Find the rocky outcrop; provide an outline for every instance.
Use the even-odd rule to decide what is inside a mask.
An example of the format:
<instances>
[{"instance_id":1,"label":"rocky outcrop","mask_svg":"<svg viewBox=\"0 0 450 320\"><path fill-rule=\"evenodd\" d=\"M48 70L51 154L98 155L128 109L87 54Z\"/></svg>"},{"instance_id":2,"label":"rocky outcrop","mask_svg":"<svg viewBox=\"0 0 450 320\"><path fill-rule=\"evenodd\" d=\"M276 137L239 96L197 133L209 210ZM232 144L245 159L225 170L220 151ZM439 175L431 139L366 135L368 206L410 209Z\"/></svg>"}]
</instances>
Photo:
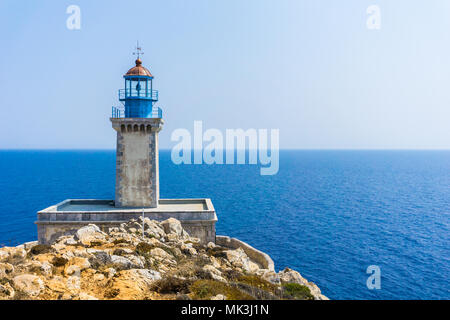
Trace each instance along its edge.
<instances>
[{"instance_id":1,"label":"rocky outcrop","mask_svg":"<svg viewBox=\"0 0 450 320\"><path fill-rule=\"evenodd\" d=\"M269 270L274 271L274 263L270 256L265 253L258 250L254 248L246 243L235 238L231 238L226 236L216 236L216 244L224 247L236 249L241 248L248 256L251 259L260 265L265 269Z\"/></svg>"},{"instance_id":2,"label":"rocky outcrop","mask_svg":"<svg viewBox=\"0 0 450 320\"><path fill-rule=\"evenodd\" d=\"M269 256L236 239L220 236L218 244L210 243L202 245L199 239L189 236L178 220L172 218L162 222L142 219L127 222L103 232L95 225L89 225L81 228L73 235L62 236L51 244L45 245L32 242L15 247L0 248L0 299L66 299L85 300L108 299L210 299L214 300L255 299L326 299L315 284L306 280L297 272L287 268L277 273Z\"/></svg>"}]
</instances>

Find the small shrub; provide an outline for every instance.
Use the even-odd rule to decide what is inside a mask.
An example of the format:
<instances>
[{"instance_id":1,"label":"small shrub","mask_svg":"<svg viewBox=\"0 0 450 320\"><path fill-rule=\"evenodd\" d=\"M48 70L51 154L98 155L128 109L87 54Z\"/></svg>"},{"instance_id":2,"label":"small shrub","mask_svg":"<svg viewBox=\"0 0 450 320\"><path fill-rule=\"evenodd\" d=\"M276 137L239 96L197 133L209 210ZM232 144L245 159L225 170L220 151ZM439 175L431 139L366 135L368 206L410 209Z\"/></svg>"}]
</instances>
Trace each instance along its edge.
<instances>
[{"instance_id":1,"label":"small shrub","mask_svg":"<svg viewBox=\"0 0 450 320\"><path fill-rule=\"evenodd\" d=\"M204 266L210 263L209 259L199 256L191 258L180 258L177 265L177 268L174 274L176 276L186 278L197 280L198 279L211 279L211 274L208 272L203 270Z\"/></svg>"},{"instance_id":2,"label":"small shrub","mask_svg":"<svg viewBox=\"0 0 450 320\"><path fill-rule=\"evenodd\" d=\"M151 264L147 262L147 265L148 263L150 267L148 268L158 271L161 263L158 260L154 259L150 260L150 259L148 260L153 262Z\"/></svg>"},{"instance_id":3,"label":"small shrub","mask_svg":"<svg viewBox=\"0 0 450 320\"><path fill-rule=\"evenodd\" d=\"M144 242L140 242L136 247L135 251L140 255L144 255L149 253L149 252L156 247L148 243Z\"/></svg>"},{"instance_id":4,"label":"small shrub","mask_svg":"<svg viewBox=\"0 0 450 320\"><path fill-rule=\"evenodd\" d=\"M124 256L128 254L125 250L118 248L113 251L113 255L122 256Z\"/></svg>"},{"instance_id":5,"label":"small shrub","mask_svg":"<svg viewBox=\"0 0 450 320\"><path fill-rule=\"evenodd\" d=\"M158 280L154 283L154 290L159 293L166 294L174 294L178 293L183 294L189 293L189 287L192 283L192 281L180 279L178 278L169 276L169 277Z\"/></svg>"},{"instance_id":6,"label":"small shrub","mask_svg":"<svg viewBox=\"0 0 450 320\"><path fill-rule=\"evenodd\" d=\"M115 288L111 288L107 290L106 290L104 294L104 298L109 299L115 298L120 293L120 289Z\"/></svg>"},{"instance_id":7,"label":"small shrub","mask_svg":"<svg viewBox=\"0 0 450 320\"><path fill-rule=\"evenodd\" d=\"M193 260L187 259L181 259L178 264L176 271L172 274L177 277L187 278L191 278L195 277L195 264Z\"/></svg>"},{"instance_id":8,"label":"small shrub","mask_svg":"<svg viewBox=\"0 0 450 320\"><path fill-rule=\"evenodd\" d=\"M31 254L36 255L48 253L52 252L53 250L51 246L47 244L40 244L33 246L30 250L30 252Z\"/></svg>"},{"instance_id":9,"label":"small shrub","mask_svg":"<svg viewBox=\"0 0 450 320\"><path fill-rule=\"evenodd\" d=\"M28 294L21 290L17 290L19 289L15 290L13 300L31 300L31 298Z\"/></svg>"},{"instance_id":10,"label":"small shrub","mask_svg":"<svg viewBox=\"0 0 450 320\"><path fill-rule=\"evenodd\" d=\"M111 259L108 253L104 252L95 252L88 260L91 265L94 269L97 269L101 267L108 266L108 267L112 266L111 261Z\"/></svg>"},{"instance_id":11,"label":"small shrub","mask_svg":"<svg viewBox=\"0 0 450 320\"><path fill-rule=\"evenodd\" d=\"M161 247L161 249L162 249L169 254L175 257L175 259L178 255L174 248L168 247Z\"/></svg>"},{"instance_id":12,"label":"small shrub","mask_svg":"<svg viewBox=\"0 0 450 320\"><path fill-rule=\"evenodd\" d=\"M224 252L228 249L224 249L226 248L216 246L216 247L208 249L206 252L208 255L213 256L217 258L227 258L226 252Z\"/></svg>"},{"instance_id":13,"label":"small shrub","mask_svg":"<svg viewBox=\"0 0 450 320\"><path fill-rule=\"evenodd\" d=\"M51 262L55 267L61 267L67 264L68 260L66 258L60 257L54 257Z\"/></svg>"},{"instance_id":14,"label":"small shrub","mask_svg":"<svg viewBox=\"0 0 450 320\"><path fill-rule=\"evenodd\" d=\"M259 300L279 300L282 292L278 292L278 294L273 293L269 291L244 283L231 283L231 285L235 287L249 295L254 299Z\"/></svg>"},{"instance_id":15,"label":"small shrub","mask_svg":"<svg viewBox=\"0 0 450 320\"><path fill-rule=\"evenodd\" d=\"M310 291L310 289L306 286L295 283L283 283L282 285L285 296L286 295L289 297L300 300L314 300L314 298Z\"/></svg>"},{"instance_id":16,"label":"small shrub","mask_svg":"<svg viewBox=\"0 0 450 320\"><path fill-rule=\"evenodd\" d=\"M203 267L209 264L210 264L210 260L207 258L203 256L197 256L194 260L194 264L199 267Z\"/></svg>"},{"instance_id":17,"label":"small shrub","mask_svg":"<svg viewBox=\"0 0 450 320\"><path fill-rule=\"evenodd\" d=\"M115 239L113 242L113 244L118 245L116 244L126 243L128 244L129 242L127 240L123 239Z\"/></svg>"},{"instance_id":18,"label":"small shrub","mask_svg":"<svg viewBox=\"0 0 450 320\"><path fill-rule=\"evenodd\" d=\"M236 287L230 285L226 283L214 280L198 280L193 283L190 287L191 295L193 299L205 299L207 300L214 296L218 294L222 294L226 296L228 300L253 300L253 297L248 294L243 292Z\"/></svg>"},{"instance_id":19,"label":"small shrub","mask_svg":"<svg viewBox=\"0 0 450 320\"><path fill-rule=\"evenodd\" d=\"M243 274L240 272L234 269L230 269L232 270L226 270L222 273L224 277L228 279L230 281L235 282L239 280Z\"/></svg>"},{"instance_id":20,"label":"small shrub","mask_svg":"<svg viewBox=\"0 0 450 320\"><path fill-rule=\"evenodd\" d=\"M38 275L44 275L42 270L40 266L34 265L30 267L28 271L31 273Z\"/></svg>"},{"instance_id":21,"label":"small shrub","mask_svg":"<svg viewBox=\"0 0 450 320\"><path fill-rule=\"evenodd\" d=\"M184 294L179 294L176 296L176 300L193 300L188 296L190 295Z\"/></svg>"},{"instance_id":22,"label":"small shrub","mask_svg":"<svg viewBox=\"0 0 450 320\"><path fill-rule=\"evenodd\" d=\"M103 243L100 241L91 241L89 245L89 247L93 248L91 247L101 246Z\"/></svg>"},{"instance_id":23,"label":"small shrub","mask_svg":"<svg viewBox=\"0 0 450 320\"><path fill-rule=\"evenodd\" d=\"M238 283L243 283L263 290L269 292L273 294L277 294L279 290L278 291L279 287L278 286L267 281L258 276L254 275L241 275L238 279Z\"/></svg>"},{"instance_id":24,"label":"small shrub","mask_svg":"<svg viewBox=\"0 0 450 320\"><path fill-rule=\"evenodd\" d=\"M206 253L207 251L207 247L202 244L198 243L194 243L193 242L192 247L198 251L196 252L202 253Z\"/></svg>"},{"instance_id":25,"label":"small shrub","mask_svg":"<svg viewBox=\"0 0 450 320\"><path fill-rule=\"evenodd\" d=\"M14 256L9 256L4 262L14 265L16 265L24 263L26 259L25 258L21 256L16 255Z\"/></svg>"},{"instance_id":26,"label":"small shrub","mask_svg":"<svg viewBox=\"0 0 450 320\"><path fill-rule=\"evenodd\" d=\"M197 267L194 271L194 276L198 279L208 279L212 280L213 279L210 273L211 272L206 271L201 268Z\"/></svg>"},{"instance_id":27,"label":"small shrub","mask_svg":"<svg viewBox=\"0 0 450 320\"><path fill-rule=\"evenodd\" d=\"M106 263L108 264L99 265L101 266L96 267L97 271L101 273L107 278L109 277L109 269L113 269L117 271L115 268L117 266L111 263ZM116 274L117 276L117 273Z\"/></svg>"}]
</instances>

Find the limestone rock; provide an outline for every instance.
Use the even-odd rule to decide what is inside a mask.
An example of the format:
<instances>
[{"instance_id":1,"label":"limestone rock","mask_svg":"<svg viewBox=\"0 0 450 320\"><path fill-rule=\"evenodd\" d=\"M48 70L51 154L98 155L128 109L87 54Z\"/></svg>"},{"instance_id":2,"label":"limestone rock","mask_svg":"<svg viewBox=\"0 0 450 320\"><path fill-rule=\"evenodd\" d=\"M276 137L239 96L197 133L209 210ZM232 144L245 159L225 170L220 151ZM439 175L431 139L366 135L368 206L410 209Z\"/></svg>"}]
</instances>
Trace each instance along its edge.
<instances>
[{"instance_id":1,"label":"limestone rock","mask_svg":"<svg viewBox=\"0 0 450 320\"><path fill-rule=\"evenodd\" d=\"M296 271L289 268L285 268L284 270L279 272L278 274L282 283L296 283L302 285L303 285L309 288L311 293L317 301L318 300L329 300L326 296L322 295L321 290L312 282L310 282L300 275L300 273Z\"/></svg>"},{"instance_id":2,"label":"limestone rock","mask_svg":"<svg viewBox=\"0 0 450 320\"><path fill-rule=\"evenodd\" d=\"M192 256L194 256L198 254L197 250L195 248L191 247L187 249L188 254Z\"/></svg>"},{"instance_id":3,"label":"limestone rock","mask_svg":"<svg viewBox=\"0 0 450 320\"><path fill-rule=\"evenodd\" d=\"M79 297L80 300L99 300L99 299L95 297L84 292L80 292Z\"/></svg>"},{"instance_id":4,"label":"limestone rock","mask_svg":"<svg viewBox=\"0 0 450 320\"><path fill-rule=\"evenodd\" d=\"M75 248L77 249L72 249L72 254L73 252L74 257L78 257L89 258L91 257L91 254L89 254L86 248Z\"/></svg>"},{"instance_id":5,"label":"limestone rock","mask_svg":"<svg viewBox=\"0 0 450 320\"><path fill-rule=\"evenodd\" d=\"M87 258L79 257L74 257L68 262L72 265L75 265L79 267L82 272L84 270L91 267L91 265L88 259Z\"/></svg>"},{"instance_id":6,"label":"limestone rock","mask_svg":"<svg viewBox=\"0 0 450 320\"><path fill-rule=\"evenodd\" d=\"M126 256L126 258L132 262L133 269L134 268L138 268L143 269L145 265L145 259L139 256L131 255Z\"/></svg>"},{"instance_id":7,"label":"limestone rock","mask_svg":"<svg viewBox=\"0 0 450 320\"><path fill-rule=\"evenodd\" d=\"M93 278L94 281L102 281L106 278L105 277L104 275L100 273L96 273Z\"/></svg>"},{"instance_id":8,"label":"limestone rock","mask_svg":"<svg viewBox=\"0 0 450 320\"><path fill-rule=\"evenodd\" d=\"M302 285L307 285L308 281L300 275L300 273L296 271L289 268L285 268L284 270L279 272L278 274L282 283L296 283Z\"/></svg>"},{"instance_id":9,"label":"limestone rock","mask_svg":"<svg viewBox=\"0 0 450 320\"><path fill-rule=\"evenodd\" d=\"M100 230L97 226L93 224L89 224L88 226L83 227L78 230L77 231L75 235L77 240L81 242L84 245L91 245L92 242L104 242L106 239L106 234Z\"/></svg>"},{"instance_id":10,"label":"limestone rock","mask_svg":"<svg viewBox=\"0 0 450 320\"><path fill-rule=\"evenodd\" d=\"M147 237L153 237L157 239L163 238L165 236L165 232L156 222L151 220L147 218L142 219L142 217L140 217L140 222L145 224L144 225L144 235Z\"/></svg>"},{"instance_id":11,"label":"limestone rock","mask_svg":"<svg viewBox=\"0 0 450 320\"><path fill-rule=\"evenodd\" d=\"M329 300L328 298L321 293L321 291L317 285L312 282L308 282L306 285L310 290L311 294L314 296L315 300Z\"/></svg>"},{"instance_id":12,"label":"limestone rock","mask_svg":"<svg viewBox=\"0 0 450 320\"><path fill-rule=\"evenodd\" d=\"M27 254L26 250L22 247L2 247L4 248L0 248L0 262L7 262L10 260L21 260L25 258Z\"/></svg>"},{"instance_id":13,"label":"limestone rock","mask_svg":"<svg viewBox=\"0 0 450 320\"><path fill-rule=\"evenodd\" d=\"M38 244L38 241L29 241L31 242L27 242L19 246L16 247L19 248L23 248L25 250L30 250L30 249Z\"/></svg>"},{"instance_id":14,"label":"limestone rock","mask_svg":"<svg viewBox=\"0 0 450 320\"><path fill-rule=\"evenodd\" d=\"M160 223L162 224L161 225L164 229L164 230L167 235L172 234L174 234L179 237L182 238L189 236L187 232L182 228L181 222L173 218L170 218Z\"/></svg>"},{"instance_id":15,"label":"limestone rock","mask_svg":"<svg viewBox=\"0 0 450 320\"><path fill-rule=\"evenodd\" d=\"M40 268L41 271L44 276L49 277L52 275L53 267L49 262L45 261L46 262L43 262Z\"/></svg>"},{"instance_id":16,"label":"limestone rock","mask_svg":"<svg viewBox=\"0 0 450 320\"><path fill-rule=\"evenodd\" d=\"M259 266L255 263L251 261L242 248L239 248L235 250L229 250L225 251L228 260L232 265L236 267L241 268L247 272L252 273L256 272L259 268Z\"/></svg>"},{"instance_id":17,"label":"limestone rock","mask_svg":"<svg viewBox=\"0 0 450 320\"><path fill-rule=\"evenodd\" d=\"M112 268L108 268L106 271L108 275L108 279L109 278L115 277L113 276L116 275L117 272L116 269Z\"/></svg>"},{"instance_id":18,"label":"limestone rock","mask_svg":"<svg viewBox=\"0 0 450 320\"><path fill-rule=\"evenodd\" d=\"M165 259L171 259L174 257L162 249L160 248L155 248L150 251L151 255L157 257Z\"/></svg>"},{"instance_id":19,"label":"limestone rock","mask_svg":"<svg viewBox=\"0 0 450 320\"><path fill-rule=\"evenodd\" d=\"M223 294L219 294L210 298L212 299L210 300L226 300L226 296L222 295Z\"/></svg>"},{"instance_id":20,"label":"limestone rock","mask_svg":"<svg viewBox=\"0 0 450 320\"><path fill-rule=\"evenodd\" d=\"M31 297L35 297L39 295L44 289L44 281L37 276L28 274L22 274L24 275L20 275L13 278L13 283L14 287L18 290L20 290L26 294Z\"/></svg>"},{"instance_id":21,"label":"limestone rock","mask_svg":"<svg viewBox=\"0 0 450 320\"><path fill-rule=\"evenodd\" d=\"M14 267L12 264L8 263L0 263L0 279L3 278L5 278L14 272Z\"/></svg>"},{"instance_id":22,"label":"limestone rock","mask_svg":"<svg viewBox=\"0 0 450 320\"><path fill-rule=\"evenodd\" d=\"M218 269L211 265L207 265L203 267L203 271L207 272L211 277L213 279L219 281L226 282L226 281L222 276L222 274Z\"/></svg>"},{"instance_id":23,"label":"limestone rock","mask_svg":"<svg viewBox=\"0 0 450 320\"><path fill-rule=\"evenodd\" d=\"M75 240L73 236L72 236L67 239L66 240L64 244L67 245L73 245L71 246L77 245L77 241Z\"/></svg>"},{"instance_id":24,"label":"limestone rock","mask_svg":"<svg viewBox=\"0 0 450 320\"><path fill-rule=\"evenodd\" d=\"M0 248L0 262L6 261L7 260L9 256L9 252L6 251L6 248Z\"/></svg>"},{"instance_id":25,"label":"limestone rock","mask_svg":"<svg viewBox=\"0 0 450 320\"><path fill-rule=\"evenodd\" d=\"M161 279L161 275L160 272L154 270L148 269L131 269L130 272L131 273L138 277L141 277L146 283L150 284L154 281L159 280Z\"/></svg>"},{"instance_id":26,"label":"limestone rock","mask_svg":"<svg viewBox=\"0 0 450 320\"><path fill-rule=\"evenodd\" d=\"M177 234L173 233L170 233L166 235L166 240L169 242L177 242L180 238Z\"/></svg>"},{"instance_id":27,"label":"limestone rock","mask_svg":"<svg viewBox=\"0 0 450 320\"><path fill-rule=\"evenodd\" d=\"M78 243L74 238L74 236L72 235L64 235L60 237L52 244L52 248L53 248L57 251L65 249L66 246L69 245L77 245Z\"/></svg>"},{"instance_id":28,"label":"limestone rock","mask_svg":"<svg viewBox=\"0 0 450 320\"><path fill-rule=\"evenodd\" d=\"M76 265L71 265L67 267L65 271L66 274L71 276L72 275L77 275L79 276L81 272L80 267Z\"/></svg>"},{"instance_id":29,"label":"limestone rock","mask_svg":"<svg viewBox=\"0 0 450 320\"><path fill-rule=\"evenodd\" d=\"M274 284L280 284L281 282L281 280L279 274L278 274L273 271L266 269L261 269L257 271L257 273L262 279Z\"/></svg>"},{"instance_id":30,"label":"limestone rock","mask_svg":"<svg viewBox=\"0 0 450 320\"><path fill-rule=\"evenodd\" d=\"M0 300L2 296L8 298L13 298L15 294L15 291L10 284L11 283L7 283L3 284L0 284Z\"/></svg>"},{"instance_id":31,"label":"limestone rock","mask_svg":"<svg viewBox=\"0 0 450 320\"><path fill-rule=\"evenodd\" d=\"M67 251L63 253L62 256L64 258L68 260L69 260L75 257L75 256L72 251Z\"/></svg>"},{"instance_id":32,"label":"limestone rock","mask_svg":"<svg viewBox=\"0 0 450 320\"><path fill-rule=\"evenodd\" d=\"M113 255L111 257L111 262L115 267L116 269L121 270L125 270L134 267L134 265L132 261L127 258L121 256Z\"/></svg>"},{"instance_id":33,"label":"limestone rock","mask_svg":"<svg viewBox=\"0 0 450 320\"><path fill-rule=\"evenodd\" d=\"M120 271L113 279L111 289L115 294L114 299L129 299L133 300L138 299L144 299L148 295L149 287L153 284L154 280L160 278L159 272L151 270L146 271L142 269L131 269L129 270Z\"/></svg>"},{"instance_id":34,"label":"limestone rock","mask_svg":"<svg viewBox=\"0 0 450 320\"><path fill-rule=\"evenodd\" d=\"M210 256L209 259L212 264L215 268L220 268L221 266L221 265L218 259L213 256Z\"/></svg>"}]
</instances>

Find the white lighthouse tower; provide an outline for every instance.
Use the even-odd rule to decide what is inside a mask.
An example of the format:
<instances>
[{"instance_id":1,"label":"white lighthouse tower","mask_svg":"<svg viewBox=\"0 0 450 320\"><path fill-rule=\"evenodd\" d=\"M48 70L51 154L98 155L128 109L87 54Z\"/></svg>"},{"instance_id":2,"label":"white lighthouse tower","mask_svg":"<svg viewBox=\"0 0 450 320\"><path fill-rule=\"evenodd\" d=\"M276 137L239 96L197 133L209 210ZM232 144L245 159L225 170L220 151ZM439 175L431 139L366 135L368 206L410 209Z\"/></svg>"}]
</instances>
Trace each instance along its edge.
<instances>
[{"instance_id":1,"label":"white lighthouse tower","mask_svg":"<svg viewBox=\"0 0 450 320\"><path fill-rule=\"evenodd\" d=\"M38 218L36 222L38 229L38 238L40 243L50 243L61 235L74 233L80 227L90 224L95 224L106 231L111 227L118 226L123 222L143 216L160 221L170 218L174 218L180 221L183 227L190 235L199 238L203 243L216 242L215 225L217 221L216 213L211 200L207 198L193 199L160 199L159 190L159 162L158 135L163 126L162 111L157 105L159 92L153 89L153 75L143 66L140 57L141 51L138 45L137 52L138 57L134 65L124 76L124 88L119 90L119 100L123 103L123 107L113 107L110 120L114 129L117 133L116 168L115 200L81 199L69 199L38 212Z\"/></svg>"},{"instance_id":2,"label":"white lighthouse tower","mask_svg":"<svg viewBox=\"0 0 450 320\"><path fill-rule=\"evenodd\" d=\"M147 68L143 67L140 57L141 49L137 47L138 58L135 65L124 75L125 87L119 90L119 100L124 104L124 109L113 108L111 120L113 128L117 131L116 170L115 207L157 207L159 199L159 163L158 134L163 125L162 110L155 105L158 100L158 91L153 90L153 76Z\"/></svg>"}]
</instances>

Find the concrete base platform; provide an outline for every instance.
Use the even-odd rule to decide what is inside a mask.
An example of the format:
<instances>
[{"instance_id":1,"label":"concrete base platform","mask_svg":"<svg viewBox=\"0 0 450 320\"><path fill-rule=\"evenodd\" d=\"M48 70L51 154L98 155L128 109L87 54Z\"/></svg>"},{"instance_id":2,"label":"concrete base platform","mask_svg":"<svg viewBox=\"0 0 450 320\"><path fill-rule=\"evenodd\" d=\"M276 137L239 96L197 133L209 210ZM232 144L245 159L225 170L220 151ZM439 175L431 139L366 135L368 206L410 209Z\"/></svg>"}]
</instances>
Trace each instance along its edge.
<instances>
[{"instance_id":1,"label":"concrete base platform","mask_svg":"<svg viewBox=\"0 0 450 320\"><path fill-rule=\"evenodd\" d=\"M192 236L199 238L202 243L215 242L215 224L217 221L215 210L210 199L160 199L156 208L133 208L115 207L113 200L80 199L78 200L70 199L38 212L38 219L36 222L38 230L38 239L39 243L49 243L56 239L62 235L74 233L78 228L90 224L95 224L104 230L110 227L117 226L124 222L144 216L153 220L162 221L170 218L174 218L180 221L184 229Z\"/></svg>"}]
</instances>

